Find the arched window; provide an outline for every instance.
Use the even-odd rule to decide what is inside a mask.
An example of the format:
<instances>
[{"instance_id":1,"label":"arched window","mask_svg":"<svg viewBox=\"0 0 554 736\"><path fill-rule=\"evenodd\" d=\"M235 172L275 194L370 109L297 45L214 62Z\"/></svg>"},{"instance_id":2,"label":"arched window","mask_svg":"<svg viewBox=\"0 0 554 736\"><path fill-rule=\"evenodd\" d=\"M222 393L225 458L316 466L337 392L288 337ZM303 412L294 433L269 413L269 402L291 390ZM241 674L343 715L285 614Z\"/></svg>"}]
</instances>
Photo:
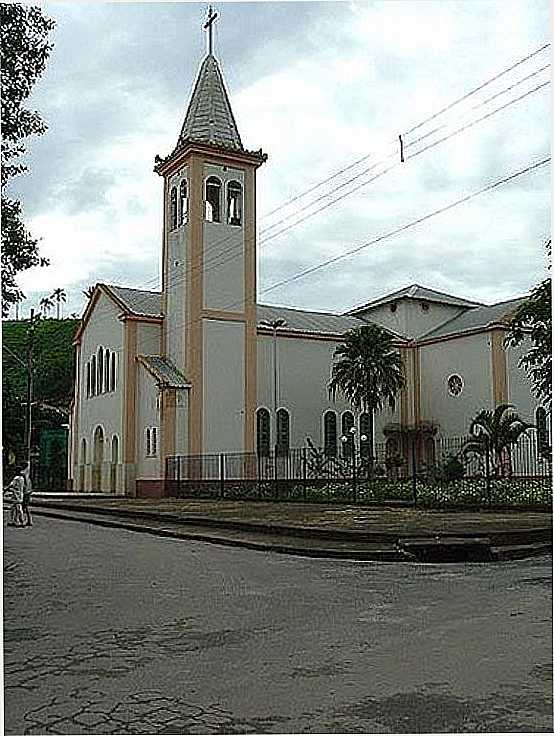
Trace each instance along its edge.
<instances>
[{"instance_id":1,"label":"arched window","mask_svg":"<svg viewBox=\"0 0 554 736\"><path fill-rule=\"evenodd\" d=\"M360 435L360 439L359 443L360 447L360 453L362 457L369 457L371 453L372 440L371 433L371 426L370 415L367 413L361 413L359 421ZM367 437L364 441L363 437Z\"/></svg>"},{"instance_id":2,"label":"arched window","mask_svg":"<svg viewBox=\"0 0 554 736\"><path fill-rule=\"evenodd\" d=\"M91 376L90 363L86 363L86 395L88 399L91 395Z\"/></svg>"},{"instance_id":3,"label":"arched window","mask_svg":"<svg viewBox=\"0 0 554 736\"><path fill-rule=\"evenodd\" d=\"M97 382L96 360L96 356L94 354L91 358L90 363L91 385L91 396L95 396L97 392L96 390Z\"/></svg>"},{"instance_id":4,"label":"arched window","mask_svg":"<svg viewBox=\"0 0 554 736\"><path fill-rule=\"evenodd\" d=\"M103 357L103 348L100 346L97 353L97 393L100 394L103 392L103 372L104 368Z\"/></svg>"},{"instance_id":5,"label":"arched window","mask_svg":"<svg viewBox=\"0 0 554 736\"><path fill-rule=\"evenodd\" d=\"M112 351L111 356L111 365L110 386L110 390L115 392L116 386L116 353Z\"/></svg>"},{"instance_id":6,"label":"arched window","mask_svg":"<svg viewBox=\"0 0 554 736\"><path fill-rule=\"evenodd\" d=\"M170 223L171 230L176 229L177 225L177 188L172 186L170 197Z\"/></svg>"},{"instance_id":7,"label":"arched window","mask_svg":"<svg viewBox=\"0 0 554 736\"><path fill-rule=\"evenodd\" d=\"M152 427L151 430L151 455L156 457L157 453L157 427Z\"/></svg>"},{"instance_id":8,"label":"arched window","mask_svg":"<svg viewBox=\"0 0 554 736\"><path fill-rule=\"evenodd\" d=\"M268 410L264 408L260 408L257 412L257 452L259 456L268 456L270 452L270 415Z\"/></svg>"},{"instance_id":9,"label":"arched window","mask_svg":"<svg viewBox=\"0 0 554 736\"><path fill-rule=\"evenodd\" d=\"M180 184L179 191L179 225L183 225L187 221L188 207L187 187L187 183L186 179L183 179Z\"/></svg>"},{"instance_id":10,"label":"arched window","mask_svg":"<svg viewBox=\"0 0 554 736\"><path fill-rule=\"evenodd\" d=\"M151 454L151 432L150 427L146 427L146 456L150 456Z\"/></svg>"},{"instance_id":11,"label":"arched window","mask_svg":"<svg viewBox=\"0 0 554 736\"><path fill-rule=\"evenodd\" d=\"M81 464L85 465L87 462L87 446L86 439L82 437L81 448Z\"/></svg>"},{"instance_id":12,"label":"arched window","mask_svg":"<svg viewBox=\"0 0 554 736\"><path fill-rule=\"evenodd\" d=\"M242 219L242 187L240 183L233 180L227 184L227 222L231 225L241 225Z\"/></svg>"},{"instance_id":13,"label":"arched window","mask_svg":"<svg viewBox=\"0 0 554 736\"><path fill-rule=\"evenodd\" d=\"M337 451L337 418L335 412L330 410L324 414L324 451L326 456L331 457L336 457Z\"/></svg>"},{"instance_id":14,"label":"arched window","mask_svg":"<svg viewBox=\"0 0 554 736\"><path fill-rule=\"evenodd\" d=\"M277 455L286 455L289 453L290 441L290 420L288 411L282 408L277 411L277 426L276 449Z\"/></svg>"},{"instance_id":15,"label":"arched window","mask_svg":"<svg viewBox=\"0 0 554 736\"><path fill-rule=\"evenodd\" d=\"M104 353L104 391L110 391L110 357L111 353L109 349L106 349Z\"/></svg>"},{"instance_id":16,"label":"arched window","mask_svg":"<svg viewBox=\"0 0 554 736\"><path fill-rule=\"evenodd\" d=\"M221 190L222 186L220 181L217 177L211 176L206 180L205 195L205 217L206 221L219 223L221 220Z\"/></svg>"},{"instance_id":17,"label":"arched window","mask_svg":"<svg viewBox=\"0 0 554 736\"><path fill-rule=\"evenodd\" d=\"M111 464L116 465L119 461L119 443L117 435L113 435L112 439L111 454Z\"/></svg>"},{"instance_id":18,"label":"arched window","mask_svg":"<svg viewBox=\"0 0 554 736\"><path fill-rule=\"evenodd\" d=\"M349 411L347 411L342 414L341 430L342 430L342 437L347 439L342 442L342 451L343 457L352 457L354 444L353 434L351 430L354 426L354 415Z\"/></svg>"}]
</instances>

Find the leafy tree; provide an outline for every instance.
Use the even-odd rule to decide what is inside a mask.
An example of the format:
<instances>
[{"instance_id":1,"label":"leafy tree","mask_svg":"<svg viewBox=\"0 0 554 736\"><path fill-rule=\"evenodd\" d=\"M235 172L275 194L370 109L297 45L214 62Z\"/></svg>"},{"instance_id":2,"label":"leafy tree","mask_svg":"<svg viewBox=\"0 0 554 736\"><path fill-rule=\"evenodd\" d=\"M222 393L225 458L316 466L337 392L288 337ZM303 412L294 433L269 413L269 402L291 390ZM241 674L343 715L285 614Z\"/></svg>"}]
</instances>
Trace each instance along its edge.
<instances>
[{"instance_id":1,"label":"leafy tree","mask_svg":"<svg viewBox=\"0 0 554 736\"><path fill-rule=\"evenodd\" d=\"M1 105L2 133L1 153L2 173L1 181L2 189L2 252L1 256L2 276L2 315L7 316L10 305L20 300L23 295L15 280L17 273L37 265L47 265L48 261L40 257L38 251L38 240L29 233L22 220L21 201L8 197L4 190L10 178L27 170L26 165L19 160L26 150L22 140L32 135L42 135L47 127L37 112L27 109L24 105L35 83L43 72L52 47L48 40L48 35L55 23L43 15L40 8L15 4L0 3L0 51L2 94Z\"/></svg>"},{"instance_id":2,"label":"leafy tree","mask_svg":"<svg viewBox=\"0 0 554 736\"><path fill-rule=\"evenodd\" d=\"M517 443L521 436L534 426L521 418L510 404L500 404L494 410L481 410L471 422L469 430L469 437L462 447L462 455L475 454L484 459L488 455L493 464L497 475L502 475L502 463L504 458L509 459L510 448Z\"/></svg>"},{"instance_id":3,"label":"leafy tree","mask_svg":"<svg viewBox=\"0 0 554 736\"><path fill-rule=\"evenodd\" d=\"M386 404L393 410L395 406L397 394L405 385L402 358L393 343L393 335L377 325L369 324L349 331L344 335L343 343L335 349L331 378L328 388L330 397L335 400L338 392L342 394L356 411L365 411L370 415L369 447L373 447L374 424L374 412L382 410Z\"/></svg>"},{"instance_id":4,"label":"leafy tree","mask_svg":"<svg viewBox=\"0 0 554 736\"><path fill-rule=\"evenodd\" d=\"M551 280L549 276L535 287L526 301L521 304L512 318L509 325L509 332L505 342L509 345L516 346L522 343L527 336L530 340L532 345L528 352L520 358L519 365L525 369L533 383L533 391L539 400L550 406L552 397L552 307ZM549 258L551 254L551 240L546 245Z\"/></svg>"}]
</instances>

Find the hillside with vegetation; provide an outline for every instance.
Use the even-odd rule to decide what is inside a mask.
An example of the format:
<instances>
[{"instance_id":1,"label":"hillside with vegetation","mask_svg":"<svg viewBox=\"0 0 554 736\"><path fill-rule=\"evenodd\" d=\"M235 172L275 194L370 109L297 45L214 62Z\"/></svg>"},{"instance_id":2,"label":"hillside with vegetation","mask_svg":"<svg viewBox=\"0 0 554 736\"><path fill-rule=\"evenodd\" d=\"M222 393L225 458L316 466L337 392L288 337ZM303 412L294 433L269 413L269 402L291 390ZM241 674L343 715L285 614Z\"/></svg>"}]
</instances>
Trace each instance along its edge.
<instances>
[{"instance_id":1,"label":"hillside with vegetation","mask_svg":"<svg viewBox=\"0 0 554 736\"><path fill-rule=\"evenodd\" d=\"M74 338L79 325L79 319L42 319L35 325L34 350L34 399L36 403L33 408L33 444L38 444L42 430L59 428L68 423L69 408L73 393L75 361ZM21 458L23 454L27 389L27 373L24 365L27 358L29 320L2 320L2 367L3 371L2 392L3 414L2 420L3 436L3 460L5 464L9 455Z\"/></svg>"}]
</instances>

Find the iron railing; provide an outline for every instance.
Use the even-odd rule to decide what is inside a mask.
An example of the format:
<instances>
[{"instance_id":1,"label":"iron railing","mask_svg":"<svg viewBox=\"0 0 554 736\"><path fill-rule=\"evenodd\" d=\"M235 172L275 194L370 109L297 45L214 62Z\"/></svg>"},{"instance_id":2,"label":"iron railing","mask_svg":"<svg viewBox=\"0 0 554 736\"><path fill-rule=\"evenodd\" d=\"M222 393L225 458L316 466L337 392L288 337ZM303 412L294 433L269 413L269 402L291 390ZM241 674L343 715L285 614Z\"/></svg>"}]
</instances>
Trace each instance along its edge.
<instances>
[{"instance_id":1,"label":"iron railing","mask_svg":"<svg viewBox=\"0 0 554 736\"><path fill-rule=\"evenodd\" d=\"M249 453L225 453L169 457L166 466L166 492L176 497L258 500L276 500L370 504L394 503L427 506L509 506L542 507L551 505L552 495L551 456L538 443L534 435L523 435L516 444L499 455L486 445L482 454L464 452L465 437L435 439L431 449L428 443L423 447L416 438L404 444L401 453L392 453L386 444L377 444L372 455L351 446L341 447L335 456L326 454L323 448L305 447L263 454Z\"/></svg>"}]
</instances>

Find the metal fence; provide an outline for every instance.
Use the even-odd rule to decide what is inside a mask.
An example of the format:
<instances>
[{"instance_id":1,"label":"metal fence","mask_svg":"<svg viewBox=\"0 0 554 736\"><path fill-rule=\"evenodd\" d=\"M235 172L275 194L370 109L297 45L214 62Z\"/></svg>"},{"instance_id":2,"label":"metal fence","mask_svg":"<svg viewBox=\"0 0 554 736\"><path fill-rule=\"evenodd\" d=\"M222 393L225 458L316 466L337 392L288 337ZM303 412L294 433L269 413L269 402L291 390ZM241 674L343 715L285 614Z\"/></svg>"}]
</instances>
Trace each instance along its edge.
<instances>
[{"instance_id":1,"label":"metal fence","mask_svg":"<svg viewBox=\"0 0 554 736\"><path fill-rule=\"evenodd\" d=\"M549 449L538 445L535 436L525 435L508 450L498 454L486 445L481 453L464 452L466 437L433 439L431 447L427 438L424 447L419 439L410 439L402 444L402 452L391 452L390 445L378 444L371 455L352 446L342 447L335 456L328 455L322 448L304 447L260 455L255 453L227 453L168 457L166 468L166 490L170 496L195 498L355 503L360 504L407 504L432 507L463 506L549 506L552 500L551 454Z\"/></svg>"}]
</instances>

